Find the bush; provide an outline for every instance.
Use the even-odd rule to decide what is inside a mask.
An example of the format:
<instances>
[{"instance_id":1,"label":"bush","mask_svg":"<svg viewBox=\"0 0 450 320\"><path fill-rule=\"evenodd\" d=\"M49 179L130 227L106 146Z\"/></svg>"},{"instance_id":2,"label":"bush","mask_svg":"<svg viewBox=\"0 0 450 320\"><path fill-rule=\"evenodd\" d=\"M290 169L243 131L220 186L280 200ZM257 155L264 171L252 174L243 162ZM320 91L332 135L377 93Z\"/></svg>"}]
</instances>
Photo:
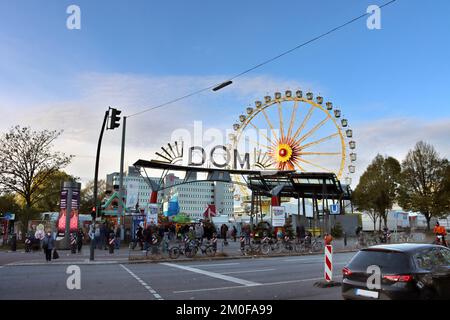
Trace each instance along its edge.
<instances>
[{"instance_id":1,"label":"bush","mask_svg":"<svg viewBox=\"0 0 450 320\"><path fill-rule=\"evenodd\" d=\"M341 238L343 235L343 230L341 225L338 221L331 229L331 234L333 238Z\"/></svg>"}]
</instances>

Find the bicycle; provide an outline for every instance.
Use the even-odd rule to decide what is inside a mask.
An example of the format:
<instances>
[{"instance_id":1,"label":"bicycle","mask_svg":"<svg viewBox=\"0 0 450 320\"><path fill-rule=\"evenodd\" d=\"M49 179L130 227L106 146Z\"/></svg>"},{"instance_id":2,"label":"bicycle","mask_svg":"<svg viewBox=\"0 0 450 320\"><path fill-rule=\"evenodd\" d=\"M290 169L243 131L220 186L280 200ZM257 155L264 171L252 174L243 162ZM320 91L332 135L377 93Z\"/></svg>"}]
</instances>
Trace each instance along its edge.
<instances>
[{"instance_id":1,"label":"bicycle","mask_svg":"<svg viewBox=\"0 0 450 320\"><path fill-rule=\"evenodd\" d=\"M285 236L281 242L282 243L279 243L277 250L280 254L281 253L284 251L291 253L295 250L295 245L294 245L292 240L287 236Z\"/></svg>"},{"instance_id":2,"label":"bicycle","mask_svg":"<svg viewBox=\"0 0 450 320\"><path fill-rule=\"evenodd\" d=\"M188 258L192 258L196 255L196 251L195 247L190 240L187 237L183 240L182 245L179 243L175 246L169 249L169 257L172 259L176 259L182 254L186 256Z\"/></svg>"},{"instance_id":3,"label":"bicycle","mask_svg":"<svg viewBox=\"0 0 450 320\"><path fill-rule=\"evenodd\" d=\"M192 241L191 243L192 245L193 243L195 252L197 252L200 250L202 254L207 256L211 257L215 256L216 252L216 250L214 246L212 244L208 243L204 244L204 243L197 239Z\"/></svg>"},{"instance_id":4,"label":"bicycle","mask_svg":"<svg viewBox=\"0 0 450 320\"><path fill-rule=\"evenodd\" d=\"M262 239L261 244L260 250L263 254L267 255L272 251L274 251L279 252L281 247L280 243L277 241L269 237L266 236Z\"/></svg>"}]
</instances>

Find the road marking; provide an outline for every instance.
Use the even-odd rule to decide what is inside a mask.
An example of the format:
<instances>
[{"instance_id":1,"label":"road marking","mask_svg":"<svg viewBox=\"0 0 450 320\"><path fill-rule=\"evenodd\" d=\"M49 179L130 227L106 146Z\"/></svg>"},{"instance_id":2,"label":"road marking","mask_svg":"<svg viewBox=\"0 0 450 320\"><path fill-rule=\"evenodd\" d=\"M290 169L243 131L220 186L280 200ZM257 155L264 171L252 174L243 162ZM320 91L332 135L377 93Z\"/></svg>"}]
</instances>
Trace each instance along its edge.
<instances>
[{"instance_id":1,"label":"road marking","mask_svg":"<svg viewBox=\"0 0 450 320\"><path fill-rule=\"evenodd\" d=\"M148 290L156 299L161 300L165 300L158 294L157 294L155 290L141 279L139 277L126 267L124 265L120 264L121 267L125 270L142 285L144 286L144 288Z\"/></svg>"},{"instance_id":2,"label":"road marking","mask_svg":"<svg viewBox=\"0 0 450 320\"><path fill-rule=\"evenodd\" d=\"M204 292L202 291L215 291L231 289L242 288L248 288L248 286L230 286L228 287L209 288L201 289L184 290L180 291L173 291L174 294L179 293ZM258 285L260 286L266 286L277 285L295 283L323 280L323 276L319 278L314 278L304 279L292 280L276 282L266 283L262 283ZM343 276L341 276L333 276L333 278L339 278Z\"/></svg>"},{"instance_id":3,"label":"road marking","mask_svg":"<svg viewBox=\"0 0 450 320\"><path fill-rule=\"evenodd\" d=\"M188 265L186 266L193 267L203 267L218 266L222 266L237 265L241 263L223 263L221 264L206 264L192 265Z\"/></svg>"},{"instance_id":4,"label":"road marking","mask_svg":"<svg viewBox=\"0 0 450 320\"><path fill-rule=\"evenodd\" d=\"M171 267L177 268L193 272L220 279L243 285L247 287L252 286L257 286L261 284L259 283L258 283L241 279L225 275L218 273L203 270L186 266L179 265L171 263L161 263L161 265L165 265Z\"/></svg>"},{"instance_id":5,"label":"road marking","mask_svg":"<svg viewBox=\"0 0 450 320\"><path fill-rule=\"evenodd\" d=\"M319 262L323 261L323 258L319 259L300 259L296 258L298 259L286 259L281 261L286 262L296 262L300 261L305 262Z\"/></svg>"},{"instance_id":6,"label":"road marking","mask_svg":"<svg viewBox=\"0 0 450 320\"><path fill-rule=\"evenodd\" d=\"M258 270L250 270L240 271L224 272L221 274L231 274L248 273L258 272L273 271L277 269L260 269Z\"/></svg>"}]
</instances>

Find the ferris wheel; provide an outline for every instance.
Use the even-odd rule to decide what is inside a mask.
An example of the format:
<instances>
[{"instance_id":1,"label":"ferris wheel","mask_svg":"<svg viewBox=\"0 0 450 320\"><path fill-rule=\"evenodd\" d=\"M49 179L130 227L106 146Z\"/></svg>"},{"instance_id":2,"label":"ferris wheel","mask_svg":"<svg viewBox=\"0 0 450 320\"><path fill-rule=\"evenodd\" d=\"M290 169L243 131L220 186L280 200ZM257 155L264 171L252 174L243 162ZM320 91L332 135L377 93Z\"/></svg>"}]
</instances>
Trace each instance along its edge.
<instances>
[{"instance_id":1,"label":"ferris wheel","mask_svg":"<svg viewBox=\"0 0 450 320\"><path fill-rule=\"evenodd\" d=\"M313 93L309 92L304 96L301 90L294 92L286 90L283 96L280 92L275 92L274 96L266 95L263 101L256 101L254 107L248 106L233 126L233 132L229 136L229 147L240 151L252 153L254 159L251 169L268 170L293 170L301 172L326 172L335 173L339 180L344 179L346 184L351 185L351 176L355 171L355 162L357 158L355 151L356 143L353 139L353 133L348 120L340 109L334 107L332 102L324 102L323 97L318 96L314 99ZM234 181L238 183L244 195L249 195L248 189L242 186L243 181L241 176L233 176Z\"/></svg>"}]
</instances>

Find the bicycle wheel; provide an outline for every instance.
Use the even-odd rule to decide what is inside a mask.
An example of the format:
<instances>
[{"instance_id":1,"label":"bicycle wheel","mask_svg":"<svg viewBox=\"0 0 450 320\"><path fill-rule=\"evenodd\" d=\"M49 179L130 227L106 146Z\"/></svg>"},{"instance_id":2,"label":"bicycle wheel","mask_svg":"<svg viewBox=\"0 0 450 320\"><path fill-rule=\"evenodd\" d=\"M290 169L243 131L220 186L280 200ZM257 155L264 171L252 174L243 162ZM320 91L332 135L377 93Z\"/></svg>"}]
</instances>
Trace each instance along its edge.
<instances>
[{"instance_id":1,"label":"bicycle wheel","mask_svg":"<svg viewBox=\"0 0 450 320\"><path fill-rule=\"evenodd\" d=\"M304 244L300 243L296 243L294 246L294 248L295 252L300 253L304 252L305 251L305 247Z\"/></svg>"},{"instance_id":2,"label":"bicycle wheel","mask_svg":"<svg viewBox=\"0 0 450 320\"><path fill-rule=\"evenodd\" d=\"M213 247L211 246L207 246L205 250L206 255L210 257L211 257L215 256L215 252L216 253Z\"/></svg>"},{"instance_id":3,"label":"bicycle wheel","mask_svg":"<svg viewBox=\"0 0 450 320\"><path fill-rule=\"evenodd\" d=\"M261 249L261 253L267 255L270 253L271 249L271 248L270 244L266 243L264 243L263 245L262 243Z\"/></svg>"},{"instance_id":4,"label":"bicycle wheel","mask_svg":"<svg viewBox=\"0 0 450 320\"><path fill-rule=\"evenodd\" d=\"M185 256L189 258L193 258L196 254L196 248L191 246L187 246L185 249L185 253L184 251Z\"/></svg>"},{"instance_id":5,"label":"bicycle wheel","mask_svg":"<svg viewBox=\"0 0 450 320\"><path fill-rule=\"evenodd\" d=\"M277 253L281 253L283 250L284 245L282 244L278 241L276 242L272 245L272 250L276 252Z\"/></svg>"},{"instance_id":6,"label":"bicycle wheel","mask_svg":"<svg viewBox=\"0 0 450 320\"><path fill-rule=\"evenodd\" d=\"M322 243L318 241L313 244L312 251L315 252L322 252L324 247L323 243Z\"/></svg>"},{"instance_id":7,"label":"bicycle wheel","mask_svg":"<svg viewBox=\"0 0 450 320\"><path fill-rule=\"evenodd\" d=\"M169 249L169 257L172 259L177 259L180 255L181 251L180 253L180 248L176 247L173 247Z\"/></svg>"},{"instance_id":8,"label":"bicycle wheel","mask_svg":"<svg viewBox=\"0 0 450 320\"><path fill-rule=\"evenodd\" d=\"M243 255L251 255L252 253L252 248L249 244L245 244L243 248L244 249L241 249Z\"/></svg>"}]
</instances>

